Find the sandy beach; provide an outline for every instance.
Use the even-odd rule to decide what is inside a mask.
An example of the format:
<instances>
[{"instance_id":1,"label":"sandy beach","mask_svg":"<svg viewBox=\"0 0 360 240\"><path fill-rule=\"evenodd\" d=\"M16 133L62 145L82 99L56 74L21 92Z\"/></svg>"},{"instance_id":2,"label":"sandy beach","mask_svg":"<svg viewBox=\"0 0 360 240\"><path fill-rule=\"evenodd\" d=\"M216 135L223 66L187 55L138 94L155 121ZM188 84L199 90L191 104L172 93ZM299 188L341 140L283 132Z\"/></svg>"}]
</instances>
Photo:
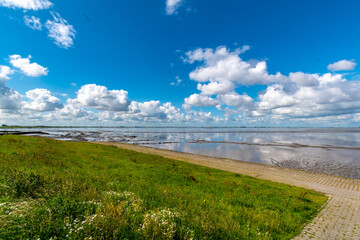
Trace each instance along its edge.
<instances>
[{"instance_id":1,"label":"sandy beach","mask_svg":"<svg viewBox=\"0 0 360 240\"><path fill-rule=\"evenodd\" d=\"M360 180L339 177L330 175L301 170L291 169L267 165L246 162L235 160L198 155L148 147L130 144L107 142L97 142L97 144L112 145L121 148L149 154L159 155L167 158L223 170L246 175L254 177L311 189L326 194L330 197L327 203L315 219L305 227L301 234L294 239L360 239Z\"/></svg>"}]
</instances>

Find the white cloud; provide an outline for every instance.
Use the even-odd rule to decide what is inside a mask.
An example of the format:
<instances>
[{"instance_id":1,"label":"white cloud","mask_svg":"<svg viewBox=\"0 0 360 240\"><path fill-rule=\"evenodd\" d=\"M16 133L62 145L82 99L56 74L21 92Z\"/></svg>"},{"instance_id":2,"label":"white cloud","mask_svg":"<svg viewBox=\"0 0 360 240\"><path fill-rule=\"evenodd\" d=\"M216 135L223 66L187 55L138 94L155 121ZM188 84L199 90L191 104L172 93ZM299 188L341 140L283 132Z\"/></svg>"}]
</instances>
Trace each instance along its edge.
<instances>
[{"instance_id":1,"label":"white cloud","mask_svg":"<svg viewBox=\"0 0 360 240\"><path fill-rule=\"evenodd\" d=\"M201 123L204 122L219 122L224 119L222 119L217 117L213 117L212 112L195 111L191 110L193 111L188 111L188 113L185 117L186 121L189 122Z\"/></svg>"},{"instance_id":2,"label":"white cloud","mask_svg":"<svg viewBox=\"0 0 360 240\"><path fill-rule=\"evenodd\" d=\"M160 101L150 101L148 102L138 103L138 107L141 113L142 113L147 116L155 116L162 113L162 111L160 109L160 105L161 105Z\"/></svg>"},{"instance_id":3,"label":"white cloud","mask_svg":"<svg viewBox=\"0 0 360 240\"><path fill-rule=\"evenodd\" d=\"M18 110L21 106L21 103L22 97L18 92L13 90L14 89L8 89L10 88L4 86L0 86L0 109L3 110L7 110L14 111Z\"/></svg>"},{"instance_id":4,"label":"white cloud","mask_svg":"<svg viewBox=\"0 0 360 240\"><path fill-rule=\"evenodd\" d=\"M48 19L45 25L49 32L49 37L53 39L55 44L60 47L65 49L70 47L73 46L76 32L73 26L69 24L68 23L65 19L61 18L59 14L57 13L52 13L53 18L54 20L53 21L49 20Z\"/></svg>"},{"instance_id":5,"label":"white cloud","mask_svg":"<svg viewBox=\"0 0 360 240\"><path fill-rule=\"evenodd\" d=\"M271 109L281 107L285 107L293 105L297 102L296 101L295 97L287 94L284 90L283 86L279 84L277 84L269 86L264 94L260 95L260 100L262 101L258 104L260 109Z\"/></svg>"},{"instance_id":6,"label":"white cloud","mask_svg":"<svg viewBox=\"0 0 360 240\"><path fill-rule=\"evenodd\" d=\"M239 55L248 49L248 46L232 51L222 46L215 49L201 48L187 52L184 61L191 64L199 62L199 66L189 74L190 79L198 82L197 89L200 91L184 99L183 108L189 113L192 106L202 107L209 106L215 106L219 110L223 111L225 118L238 114L238 118L246 119L250 122L252 118L263 122L282 119L293 119L323 118L327 116L338 116L358 113L360 109L360 81L347 81L342 74L327 73L323 74L312 74L300 72L292 72L287 76L280 73L273 75L268 73L266 61L242 60ZM238 87L256 85L254 84L264 85L266 89L258 93L257 98L253 99L245 93L241 95L237 93ZM346 60L329 65L331 70L351 70L356 66L355 62Z\"/></svg>"},{"instance_id":7,"label":"white cloud","mask_svg":"<svg viewBox=\"0 0 360 240\"><path fill-rule=\"evenodd\" d=\"M242 95L237 94L239 93L234 92L230 92L223 95L219 96L220 102L228 106L236 107L240 108L241 107L248 107L252 104L253 100L253 99L246 94Z\"/></svg>"},{"instance_id":8,"label":"white cloud","mask_svg":"<svg viewBox=\"0 0 360 240\"><path fill-rule=\"evenodd\" d=\"M198 94L194 94L187 98L185 98L183 107L185 110L189 110L191 107L192 106L202 107L209 106L214 106L218 104L218 100L212 98L208 96Z\"/></svg>"},{"instance_id":9,"label":"white cloud","mask_svg":"<svg viewBox=\"0 0 360 240\"><path fill-rule=\"evenodd\" d=\"M286 77L279 73L275 75L270 75L267 70L267 64L263 61L258 62L254 61L245 61L239 56L251 48L247 45L232 51L223 46L214 49L206 48L207 49L200 48L187 52L184 61L193 64L198 61L202 64L189 74L189 78L198 82L197 88L201 94L194 94L185 99L184 109L188 110L192 106L214 106L220 104L219 108L224 104L229 106L242 107L251 103L253 99L246 95L242 96L236 93L235 89L240 86L247 85L253 85L260 84L265 85L277 82L289 82ZM209 96L216 95L215 99Z\"/></svg>"},{"instance_id":10,"label":"white cloud","mask_svg":"<svg viewBox=\"0 0 360 240\"><path fill-rule=\"evenodd\" d=\"M161 104L161 102L152 100L147 102L140 102L132 101L129 106L129 110L124 112L118 112L108 111L100 112L98 115L100 120L110 122L116 122L120 121L129 122L180 122L185 120L184 114L181 113L179 109L174 106L169 102Z\"/></svg>"},{"instance_id":11,"label":"white cloud","mask_svg":"<svg viewBox=\"0 0 360 240\"><path fill-rule=\"evenodd\" d=\"M182 84L182 79L178 76L176 76L175 80L176 78L176 82L171 82L170 85L173 86L180 86L181 82Z\"/></svg>"},{"instance_id":12,"label":"white cloud","mask_svg":"<svg viewBox=\"0 0 360 240\"><path fill-rule=\"evenodd\" d=\"M21 104L22 96L16 91L7 87L6 86L6 82L10 79L9 75L13 74L14 71L9 67L0 65L0 108L1 112L5 111L9 111L11 112L16 111L21 108Z\"/></svg>"},{"instance_id":13,"label":"white cloud","mask_svg":"<svg viewBox=\"0 0 360 240\"><path fill-rule=\"evenodd\" d=\"M11 68L7 66L0 65L0 87L2 82L4 84L8 79L9 81L9 75L13 74L14 71Z\"/></svg>"},{"instance_id":14,"label":"white cloud","mask_svg":"<svg viewBox=\"0 0 360 240\"><path fill-rule=\"evenodd\" d=\"M40 18L33 16L29 17L31 16L24 16L24 21L26 25L32 29L41 31L42 29L42 24L40 20Z\"/></svg>"},{"instance_id":15,"label":"white cloud","mask_svg":"<svg viewBox=\"0 0 360 240\"><path fill-rule=\"evenodd\" d=\"M217 61L227 57L230 55L232 55L236 56L244 53L250 49L250 45L244 45L240 48L237 48L232 52L224 46L220 46L214 51L213 49L209 48L198 48L192 51L189 51L185 53L186 57L182 57L182 61L190 63L193 64L194 62L199 61L199 62L203 61L209 64L215 64Z\"/></svg>"},{"instance_id":16,"label":"white cloud","mask_svg":"<svg viewBox=\"0 0 360 240\"><path fill-rule=\"evenodd\" d=\"M145 102L141 103L133 101L130 106L130 113L133 114L139 113L141 117L155 117L159 119L165 119L167 115L166 114L161 107L161 102L152 100L152 101Z\"/></svg>"},{"instance_id":17,"label":"white cloud","mask_svg":"<svg viewBox=\"0 0 360 240\"><path fill-rule=\"evenodd\" d=\"M170 118L174 118L174 115L180 114L180 110L174 107L171 103L167 103L161 104L161 102L152 100L153 101L144 102L140 102L132 101L129 108L128 117L135 118L139 120L141 119L148 118L165 119Z\"/></svg>"},{"instance_id":18,"label":"white cloud","mask_svg":"<svg viewBox=\"0 0 360 240\"><path fill-rule=\"evenodd\" d=\"M81 107L72 105L71 103L67 103L63 108L59 109L59 107L56 111L49 113L46 117L46 118L57 121L61 120L76 121L80 120L81 121L85 119L86 120L95 120L99 117L94 112L86 110Z\"/></svg>"},{"instance_id":19,"label":"white cloud","mask_svg":"<svg viewBox=\"0 0 360 240\"><path fill-rule=\"evenodd\" d=\"M220 82L215 81L207 84L199 84L197 85L197 89L204 95L208 95L223 94L227 93L233 90L235 86L234 85L232 82L228 81L224 81Z\"/></svg>"},{"instance_id":20,"label":"white cloud","mask_svg":"<svg viewBox=\"0 0 360 240\"><path fill-rule=\"evenodd\" d=\"M289 74L290 80L294 82L298 85L301 86L305 86L309 87L314 86L318 86L319 84L318 75L316 74L306 74L302 72L294 72L296 73L291 73Z\"/></svg>"},{"instance_id":21,"label":"white cloud","mask_svg":"<svg viewBox=\"0 0 360 240\"><path fill-rule=\"evenodd\" d=\"M214 51L213 49L204 49L200 48L186 53L187 58L184 60L190 63L193 63L197 61L204 63L189 74L190 78L191 79L201 83L208 82L213 82L222 83L226 82L241 85L245 85L268 84L274 82L278 82L283 80L284 76L279 73L272 75L268 74L266 62L262 61L258 62L252 61L245 61L240 58L239 54L240 54L249 49L249 46L231 51L225 47L221 46Z\"/></svg>"},{"instance_id":22,"label":"white cloud","mask_svg":"<svg viewBox=\"0 0 360 240\"><path fill-rule=\"evenodd\" d=\"M37 10L48 9L54 4L47 0L0 0L0 6L12 8L18 8L28 10Z\"/></svg>"},{"instance_id":23,"label":"white cloud","mask_svg":"<svg viewBox=\"0 0 360 240\"><path fill-rule=\"evenodd\" d=\"M178 9L184 0L166 0L166 13L169 15L176 14L177 9Z\"/></svg>"},{"instance_id":24,"label":"white cloud","mask_svg":"<svg viewBox=\"0 0 360 240\"><path fill-rule=\"evenodd\" d=\"M26 97L32 100L31 102L25 102L23 107L25 110L40 111L40 112L47 111L53 111L57 109L61 109L64 105L60 103L60 99L59 99L52 94L49 90L45 89L41 89L37 88L26 92Z\"/></svg>"},{"instance_id":25,"label":"white cloud","mask_svg":"<svg viewBox=\"0 0 360 240\"><path fill-rule=\"evenodd\" d=\"M331 73L317 74L298 72L290 72L287 76L280 73L273 75L268 73L266 61L243 60L239 55L248 49L247 47L231 51L225 47L220 47L215 49L198 49L188 52L185 61L194 64L199 63L190 74L193 80L197 82L197 92L184 99L183 108L185 112L168 102L164 103L156 100L143 102L129 101L128 92L121 90L109 90L104 86L90 84L82 86L77 93L76 98L67 100L65 107L58 98L47 89L35 89L28 91L25 97L5 85L13 71L10 67L0 65L0 119L8 118L12 121L20 116L32 122L39 123L43 121L85 124L90 124L102 123L113 124L120 121L128 124L145 122L152 123L199 123L204 122L221 123L229 123L233 121L244 124L261 124L270 125L274 123L321 123L321 121L333 123L354 123L359 120L360 104L360 80L346 80L346 74ZM11 64L29 76L39 76L47 74L47 69L35 63L30 63L30 57L24 59L19 55L11 55L10 60ZM213 107L224 114L218 116L209 111L205 112L201 109L196 111L190 108L194 107ZM264 89L256 94L253 89L244 87L244 85L262 84ZM177 76L175 84L181 83L181 79ZM245 91L249 89L249 96Z\"/></svg>"},{"instance_id":26,"label":"white cloud","mask_svg":"<svg viewBox=\"0 0 360 240\"><path fill-rule=\"evenodd\" d=\"M312 118L326 116L334 116L346 114L355 113L360 110L360 83L359 81L348 81L342 78L342 75L328 73L323 75L311 74L310 76L317 79L318 84L314 86L307 86L297 85L295 90L287 91L282 84L269 85L265 92L259 95L260 100L257 104L256 112L284 118Z\"/></svg>"},{"instance_id":27,"label":"white cloud","mask_svg":"<svg viewBox=\"0 0 360 240\"><path fill-rule=\"evenodd\" d=\"M333 71L347 71L354 70L356 65L358 65L353 61L355 60L340 60L342 61L335 62L331 64L328 65L328 70Z\"/></svg>"},{"instance_id":28,"label":"white cloud","mask_svg":"<svg viewBox=\"0 0 360 240\"><path fill-rule=\"evenodd\" d=\"M48 73L48 69L36 63L30 63L31 56L30 55L26 58L23 58L19 55L14 54L16 55L10 55L10 63L15 67L21 70L25 75L33 77L37 77L45 75L49 74Z\"/></svg>"},{"instance_id":29,"label":"white cloud","mask_svg":"<svg viewBox=\"0 0 360 240\"><path fill-rule=\"evenodd\" d=\"M77 98L70 101L75 105L80 105L84 107L92 108L101 110L112 111L127 111L130 103L128 97L128 92L123 90L108 90L105 86L101 86L94 84L89 84L81 87L77 94Z\"/></svg>"}]
</instances>

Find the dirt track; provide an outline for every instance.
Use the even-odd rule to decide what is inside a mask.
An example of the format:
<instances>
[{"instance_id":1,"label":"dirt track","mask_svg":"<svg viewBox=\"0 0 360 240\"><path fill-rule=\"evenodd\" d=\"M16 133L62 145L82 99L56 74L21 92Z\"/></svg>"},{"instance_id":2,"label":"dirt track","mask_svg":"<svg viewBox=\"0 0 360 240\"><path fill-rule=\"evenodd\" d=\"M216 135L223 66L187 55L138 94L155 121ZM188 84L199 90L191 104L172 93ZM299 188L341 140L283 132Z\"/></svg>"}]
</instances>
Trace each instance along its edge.
<instances>
[{"instance_id":1,"label":"dirt track","mask_svg":"<svg viewBox=\"0 0 360 240\"><path fill-rule=\"evenodd\" d=\"M308 225L304 229L300 235L294 238L297 239L352 239L356 240L360 239L360 180L343 178L329 175L299 170L289 169L272 166L239 161L235 160L218 158L178 152L168 150L158 149L143 146L118 143L102 142L98 144L113 145L122 148L150 154L159 155L168 158L191 163L228 171L282 183L303 187L327 194L330 198L326 205L316 218Z\"/></svg>"}]
</instances>

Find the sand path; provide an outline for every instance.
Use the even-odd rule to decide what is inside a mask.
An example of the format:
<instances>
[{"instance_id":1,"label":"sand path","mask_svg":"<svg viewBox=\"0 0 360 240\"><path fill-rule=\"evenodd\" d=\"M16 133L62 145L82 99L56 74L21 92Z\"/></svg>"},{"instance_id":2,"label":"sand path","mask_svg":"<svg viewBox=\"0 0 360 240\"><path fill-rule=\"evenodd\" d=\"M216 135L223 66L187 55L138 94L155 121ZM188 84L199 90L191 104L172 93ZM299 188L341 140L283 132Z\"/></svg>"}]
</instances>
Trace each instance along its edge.
<instances>
[{"instance_id":1,"label":"sand path","mask_svg":"<svg viewBox=\"0 0 360 240\"><path fill-rule=\"evenodd\" d=\"M350 179L300 170L289 169L272 166L239 161L178 152L135 145L119 143L102 143L99 144L112 145L122 148L150 154L159 155L168 158L205 166L237 173L252 176L258 178L289 184L315 190L326 194L330 197L327 203L315 219L305 227L301 234L293 239L344 239L349 240L354 239L360 239L360 180Z\"/></svg>"}]
</instances>

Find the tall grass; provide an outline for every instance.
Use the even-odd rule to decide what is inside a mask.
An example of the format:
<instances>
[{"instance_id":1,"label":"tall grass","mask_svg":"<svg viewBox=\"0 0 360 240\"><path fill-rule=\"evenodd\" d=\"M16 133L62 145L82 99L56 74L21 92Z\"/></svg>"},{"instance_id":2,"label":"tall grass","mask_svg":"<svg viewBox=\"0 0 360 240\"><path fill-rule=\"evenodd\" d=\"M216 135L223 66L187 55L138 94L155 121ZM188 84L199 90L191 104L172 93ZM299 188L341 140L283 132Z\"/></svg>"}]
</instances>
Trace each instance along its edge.
<instances>
[{"instance_id":1,"label":"tall grass","mask_svg":"<svg viewBox=\"0 0 360 240\"><path fill-rule=\"evenodd\" d=\"M112 147L87 143L63 142L44 138L12 136L0 136L0 239L227 239L289 239L297 234L316 214L327 198L323 195L304 189L186 163L160 157Z\"/></svg>"}]
</instances>

